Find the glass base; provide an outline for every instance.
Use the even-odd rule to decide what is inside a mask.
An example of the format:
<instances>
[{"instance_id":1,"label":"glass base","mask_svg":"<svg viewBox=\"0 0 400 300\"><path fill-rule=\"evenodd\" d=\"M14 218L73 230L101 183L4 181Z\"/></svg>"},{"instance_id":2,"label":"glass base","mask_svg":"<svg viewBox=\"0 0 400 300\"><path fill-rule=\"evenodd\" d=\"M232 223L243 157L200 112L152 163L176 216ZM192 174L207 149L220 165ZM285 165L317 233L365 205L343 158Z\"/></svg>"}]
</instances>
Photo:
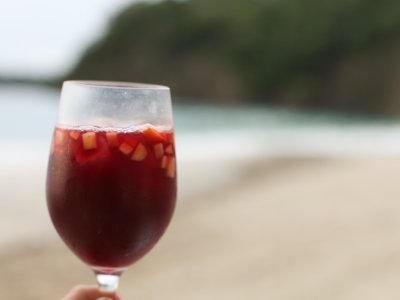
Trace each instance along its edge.
<instances>
[{"instance_id":1,"label":"glass base","mask_svg":"<svg viewBox=\"0 0 400 300\"><path fill-rule=\"evenodd\" d=\"M118 287L119 281L120 276L125 269L126 268L111 269L99 267L92 267L92 268L96 275L96 280L100 290L104 292L108 292L112 293L117 291Z\"/></svg>"},{"instance_id":2,"label":"glass base","mask_svg":"<svg viewBox=\"0 0 400 300\"><path fill-rule=\"evenodd\" d=\"M120 274L102 274L98 273L97 275L96 273L96 278L100 291L105 292L116 292L118 288Z\"/></svg>"}]
</instances>

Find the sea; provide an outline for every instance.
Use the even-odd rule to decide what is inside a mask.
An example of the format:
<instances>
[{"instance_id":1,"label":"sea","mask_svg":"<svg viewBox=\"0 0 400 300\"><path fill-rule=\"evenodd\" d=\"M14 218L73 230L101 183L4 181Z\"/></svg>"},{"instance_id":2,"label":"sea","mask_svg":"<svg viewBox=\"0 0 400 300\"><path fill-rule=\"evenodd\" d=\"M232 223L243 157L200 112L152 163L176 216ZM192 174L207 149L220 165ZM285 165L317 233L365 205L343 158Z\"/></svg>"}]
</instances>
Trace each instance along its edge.
<instances>
[{"instance_id":1,"label":"sea","mask_svg":"<svg viewBox=\"0 0 400 300\"><path fill-rule=\"evenodd\" d=\"M224 161L249 160L282 157L310 157L339 156L343 157L386 156L400 155L400 120L389 120L345 114L337 114L318 111L300 111L266 106L244 105L215 105L192 101L173 101L173 107L178 157L182 162L216 163ZM12 165L46 161L52 132L56 120L60 90L37 86L10 84L0 86L0 165Z\"/></svg>"}]
</instances>

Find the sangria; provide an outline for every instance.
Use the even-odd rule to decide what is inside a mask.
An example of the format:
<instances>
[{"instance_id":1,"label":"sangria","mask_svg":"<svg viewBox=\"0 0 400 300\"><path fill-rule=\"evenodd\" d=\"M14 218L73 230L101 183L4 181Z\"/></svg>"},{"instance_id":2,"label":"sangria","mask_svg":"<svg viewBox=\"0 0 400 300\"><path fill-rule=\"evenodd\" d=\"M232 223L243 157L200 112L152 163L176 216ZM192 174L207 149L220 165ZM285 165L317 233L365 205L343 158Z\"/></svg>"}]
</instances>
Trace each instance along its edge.
<instances>
[{"instance_id":1,"label":"sangria","mask_svg":"<svg viewBox=\"0 0 400 300\"><path fill-rule=\"evenodd\" d=\"M170 221L175 207L176 191L176 160L169 89L165 87L146 85L122 83L72 81L64 83L61 97L59 117L55 128L48 167L47 186L47 204L52 221L58 233L69 248L84 262L96 272L99 285L104 289L112 291L117 288L118 276L129 266L146 254L162 236Z\"/></svg>"}]
</instances>

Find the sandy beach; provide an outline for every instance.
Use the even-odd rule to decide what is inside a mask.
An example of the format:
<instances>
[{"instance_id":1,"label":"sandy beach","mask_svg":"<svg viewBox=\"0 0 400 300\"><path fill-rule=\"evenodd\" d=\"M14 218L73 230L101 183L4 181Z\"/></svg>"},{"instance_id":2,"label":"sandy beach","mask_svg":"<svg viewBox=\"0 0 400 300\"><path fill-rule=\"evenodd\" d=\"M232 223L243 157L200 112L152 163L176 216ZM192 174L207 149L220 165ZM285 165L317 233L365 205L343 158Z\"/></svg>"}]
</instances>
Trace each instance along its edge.
<instances>
[{"instance_id":1,"label":"sandy beach","mask_svg":"<svg viewBox=\"0 0 400 300\"><path fill-rule=\"evenodd\" d=\"M400 187L398 180L400 173L400 159L387 158L353 159L292 158L268 160L239 165L231 171L237 174L224 181L211 176L209 181L182 189L174 219L167 233L153 251L124 274L121 280L120 293L123 299L173 299L200 300L272 299L276 300L349 299L396 299L400 293ZM8 169L0 171L1 193L3 197L0 213L1 236L0 241L0 299L60 299L76 283L94 283L93 274L62 243L52 228L46 210L43 187L45 171L42 167L32 165L25 171ZM194 181L193 167L187 180ZM182 179L180 184L191 184Z\"/></svg>"}]
</instances>

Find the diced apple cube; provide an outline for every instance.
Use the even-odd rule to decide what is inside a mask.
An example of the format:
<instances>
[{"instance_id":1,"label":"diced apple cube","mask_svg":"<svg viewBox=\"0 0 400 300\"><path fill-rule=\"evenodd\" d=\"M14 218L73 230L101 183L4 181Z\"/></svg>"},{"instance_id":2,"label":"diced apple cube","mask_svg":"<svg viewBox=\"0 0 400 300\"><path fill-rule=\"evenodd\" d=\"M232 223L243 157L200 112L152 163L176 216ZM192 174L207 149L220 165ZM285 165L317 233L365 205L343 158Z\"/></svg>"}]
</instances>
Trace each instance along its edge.
<instances>
[{"instance_id":1,"label":"diced apple cube","mask_svg":"<svg viewBox=\"0 0 400 300\"><path fill-rule=\"evenodd\" d=\"M159 159L162 157L163 157L164 153L164 147L162 143L158 143L153 146L154 153L156 158Z\"/></svg>"},{"instance_id":2,"label":"diced apple cube","mask_svg":"<svg viewBox=\"0 0 400 300\"><path fill-rule=\"evenodd\" d=\"M59 130L58 129L55 133L54 140L55 145L63 145L65 140L65 136L64 132L63 132Z\"/></svg>"},{"instance_id":3,"label":"diced apple cube","mask_svg":"<svg viewBox=\"0 0 400 300\"><path fill-rule=\"evenodd\" d=\"M143 161L147 156L147 150L145 146L141 143L139 143L136 147L135 151L134 152L131 157L132 160L137 161Z\"/></svg>"},{"instance_id":4,"label":"diced apple cube","mask_svg":"<svg viewBox=\"0 0 400 300\"><path fill-rule=\"evenodd\" d=\"M174 157L169 157L166 168L166 176L170 178L174 178L176 174L176 162Z\"/></svg>"},{"instance_id":5,"label":"diced apple cube","mask_svg":"<svg viewBox=\"0 0 400 300\"><path fill-rule=\"evenodd\" d=\"M125 142L123 142L119 147L119 149L123 154L128 155L133 151L133 147L129 144Z\"/></svg>"},{"instance_id":6,"label":"diced apple cube","mask_svg":"<svg viewBox=\"0 0 400 300\"><path fill-rule=\"evenodd\" d=\"M168 154L172 155L174 152L172 144L169 144L165 149L165 153Z\"/></svg>"},{"instance_id":7,"label":"diced apple cube","mask_svg":"<svg viewBox=\"0 0 400 300\"><path fill-rule=\"evenodd\" d=\"M80 136L80 132L78 131L71 131L70 134L69 134L72 139L77 140L78 140Z\"/></svg>"},{"instance_id":8,"label":"diced apple cube","mask_svg":"<svg viewBox=\"0 0 400 300\"><path fill-rule=\"evenodd\" d=\"M167 167L167 163L169 158L167 157L169 156L164 155L161 160L161 168L164 169Z\"/></svg>"},{"instance_id":9,"label":"diced apple cube","mask_svg":"<svg viewBox=\"0 0 400 300\"><path fill-rule=\"evenodd\" d=\"M83 134L82 135L83 148L86 150L92 150L97 148L96 135L96 133L94 132L87 132Z\"/></svg>"},{"instance_id":10,"label":"diced apple cube","mask_svg":"<svg viewBox=\"0 0 400 300\"><path fill-rule=\"evenodd\" d=\"M143 133L147 140L153 143L162 142L166 142L166 140L165 136L152 127L149 127L145 129Z\"/></svg>"},{"instance_id":11,"label":"diced apple cube","mask_svg":"<svg viewBox=\"0 0 400 300\"><path fill-rule=\"evenodd\" d=\"M118 136L116 132L106 132L106 137L109 147L114 148L118 147Z\"/></svg>"}]
</instances>

